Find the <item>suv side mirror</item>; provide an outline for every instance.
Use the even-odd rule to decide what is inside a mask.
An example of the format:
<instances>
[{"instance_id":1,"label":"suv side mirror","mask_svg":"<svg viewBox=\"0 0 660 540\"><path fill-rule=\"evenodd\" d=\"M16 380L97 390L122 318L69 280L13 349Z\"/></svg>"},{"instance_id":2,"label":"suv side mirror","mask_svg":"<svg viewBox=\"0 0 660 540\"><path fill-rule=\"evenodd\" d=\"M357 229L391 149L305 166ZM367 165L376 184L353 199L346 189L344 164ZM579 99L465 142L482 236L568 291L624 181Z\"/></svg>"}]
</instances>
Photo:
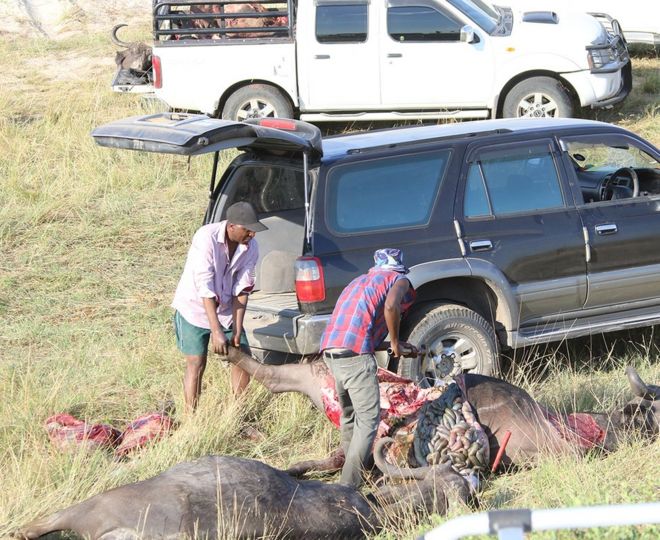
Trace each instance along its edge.
<instances>
[{"instance_id":1,"label":"suv side mirror","mask_svg":"<svg viewBox=\"0 0 660 540\"><path fill-rule=\"evenodd\" d=\"M460 41L472 44L473 43L477 43L480 41L478 36L470 25L466 25L461 28L460 33Z\"/></svg>"}]
</instances>

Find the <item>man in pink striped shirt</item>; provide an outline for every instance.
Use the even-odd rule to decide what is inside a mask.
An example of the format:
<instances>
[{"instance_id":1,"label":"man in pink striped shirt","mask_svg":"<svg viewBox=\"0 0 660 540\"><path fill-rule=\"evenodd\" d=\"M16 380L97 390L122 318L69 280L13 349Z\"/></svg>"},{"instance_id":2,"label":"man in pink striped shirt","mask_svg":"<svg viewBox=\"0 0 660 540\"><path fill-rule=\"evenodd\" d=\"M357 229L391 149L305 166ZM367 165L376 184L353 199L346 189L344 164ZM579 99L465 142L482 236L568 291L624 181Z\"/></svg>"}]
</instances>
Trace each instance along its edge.
<instances>
[{"instance_id":1,"label":"man in pink striped shirt","mask_svg":"<svg viewBox=\"0 0 660 540\"><path fill-rule=\"evenodd\" d=\"M256 233L267 229L257 218L254 208L247 202L238 202L228 208L225 221L202 226L194 235L181 278L177 287L172 305L175 309L174 321L177 346L185 356L184 395L186 410L191 411L196 408L201 391L201 382L206 365L209 343L213 353L226 356L230 344L250 352L243 327L243 322L249 294L253 289L255 281L255 268L258 257L258 248L254 237ZM234 395L239 395L249 382L249 377L239 366L231 365L231 384Z\"/></svg>"}]
</instances>

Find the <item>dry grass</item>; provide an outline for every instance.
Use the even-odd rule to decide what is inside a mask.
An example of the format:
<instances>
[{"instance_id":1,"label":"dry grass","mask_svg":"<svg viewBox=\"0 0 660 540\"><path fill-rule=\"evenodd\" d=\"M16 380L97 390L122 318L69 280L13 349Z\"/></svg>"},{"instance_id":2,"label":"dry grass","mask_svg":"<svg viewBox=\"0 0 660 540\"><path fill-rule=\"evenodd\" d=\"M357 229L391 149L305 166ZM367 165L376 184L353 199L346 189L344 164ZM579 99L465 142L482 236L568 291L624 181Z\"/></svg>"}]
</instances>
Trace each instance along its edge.
<instances>
[{"instance_id":1,"label":"dry grass","mask_svg":"<svg viewBox=\"0 0 660 540\"><path fill-rule=\"evenodd\" d=\"M159 401L171 395L181 407L182 362L173 342L169 305L192 233L200 225L205 205L210 158L192 160L102 149L95 146L88 134L97 124L146 110L137 97L112 94L108 88L113 69L111 48L105 37L89 35L60 41L7 41L1 42L0 149L0 391L0 537L29 520L109 488L151 476L180 461L211 453L241 455L282 468L299 459L325 456L337 443L337 435L303 397L292 395L272 397L254 384L240 407L228 395L227 370L217 362L210 362L200 409L194 418L182 418L180 427L171 437L125 463L115 463L106 453L63 455L50 448L42 423L49 414L68 411L88 420L109 422L119 427L138 415L155 409ZM533 470L493 479L482 498L483 508L539 507L657 499L660 492L660 446L635 441L606 459L547 459ZM515 359L538 368L515 372L516 381L548 404L576 411L588 406L601 410L621 403L625 385L620 368L629 361L641 367L642 375L659 382L658 339L650 331L637 333L630 344L623 334L600 350L587 340L557 350L546 348ZM643 57L635 60L636 91L621 109L593 115L625 125L659 144L658 58ZM443 518L404 516L384 538L409 537ZM255 425L269 437L257 445L238 436L245 423ZM657 530L635 530L635 538L656 536Z\"/></svg>"}]
</instances>

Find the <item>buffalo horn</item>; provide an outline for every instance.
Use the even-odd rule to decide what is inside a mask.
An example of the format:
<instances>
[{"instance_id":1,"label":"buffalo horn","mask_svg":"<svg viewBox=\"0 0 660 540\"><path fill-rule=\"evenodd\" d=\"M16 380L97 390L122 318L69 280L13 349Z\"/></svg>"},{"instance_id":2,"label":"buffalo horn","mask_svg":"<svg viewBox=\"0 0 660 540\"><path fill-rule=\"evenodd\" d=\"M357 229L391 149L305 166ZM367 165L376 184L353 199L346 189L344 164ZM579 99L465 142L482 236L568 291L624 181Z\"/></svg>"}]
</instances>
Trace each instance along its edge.
<instances>
[{"instance_id":1,"label":"buffalo horn","mask_svg":"<svg viewBox=\"0 0 660 540\"><path fill-rule=\"evenodd\" d=\"M386 445L395 442L391 437L385 437L376 442L373 454L376 465L383 474L393 479L399 479L406 480L411 479L420 480L424 479L431 467L428 466L416 468L408 468L410 467L401 468L393 466L386 461L384 454Z\"/></svg>"},{"instance_id":2,"label":"buffalo horn","mask_svg":"<svg viewBox=\"0 0 660 540\"><path fill-rule=\"evenodd\" d=\"M114 26L111 31L111 39L114 44L120 47L125 48L130 47L130 43L124 42L119 39L116 34L118 30L122 27L129 26L125 23L121 23Z\"/></svg>"},{"instance_id":3,"label":"buffalo horn","mask_svg":"<svg viewBox=\"0 0 660 540\"><path fill-rule=\"evenodd\" d=\"M657 388L651 389L641 378L632 366L628 366L626 369L626 374L628 378L631 389L636 396L648 400L653 401L659 397L659 393Z\"/></svg>"}]
</instances>

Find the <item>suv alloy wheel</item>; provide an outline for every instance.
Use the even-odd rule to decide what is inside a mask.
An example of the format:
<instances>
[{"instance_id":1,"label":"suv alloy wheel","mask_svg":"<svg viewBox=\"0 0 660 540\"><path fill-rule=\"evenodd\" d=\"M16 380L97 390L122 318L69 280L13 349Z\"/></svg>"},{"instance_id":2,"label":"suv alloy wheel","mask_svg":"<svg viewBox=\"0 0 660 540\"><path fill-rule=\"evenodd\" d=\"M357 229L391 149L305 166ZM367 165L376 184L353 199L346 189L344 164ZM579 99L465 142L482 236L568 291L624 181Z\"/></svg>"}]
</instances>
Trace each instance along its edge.
<instances>
[{"instance_id":1,"label":"suv alloy wheel","mask_svg":"<svg viewBox=\"0 0 660 540\"><path fill-rule=\"evenodd\" d=\"M410 330L406 340L419 347L425 345L427 354L417 358L400 358L399 363L398 374L419 382L421 386L433 385L435 381L454 376L464 372L493 375L498 371L498 343L492 326L481 316L472 310L463 306L454 304L440 304L434 303L413 315L407 325Z\"/></svg>"}]
</instances>

